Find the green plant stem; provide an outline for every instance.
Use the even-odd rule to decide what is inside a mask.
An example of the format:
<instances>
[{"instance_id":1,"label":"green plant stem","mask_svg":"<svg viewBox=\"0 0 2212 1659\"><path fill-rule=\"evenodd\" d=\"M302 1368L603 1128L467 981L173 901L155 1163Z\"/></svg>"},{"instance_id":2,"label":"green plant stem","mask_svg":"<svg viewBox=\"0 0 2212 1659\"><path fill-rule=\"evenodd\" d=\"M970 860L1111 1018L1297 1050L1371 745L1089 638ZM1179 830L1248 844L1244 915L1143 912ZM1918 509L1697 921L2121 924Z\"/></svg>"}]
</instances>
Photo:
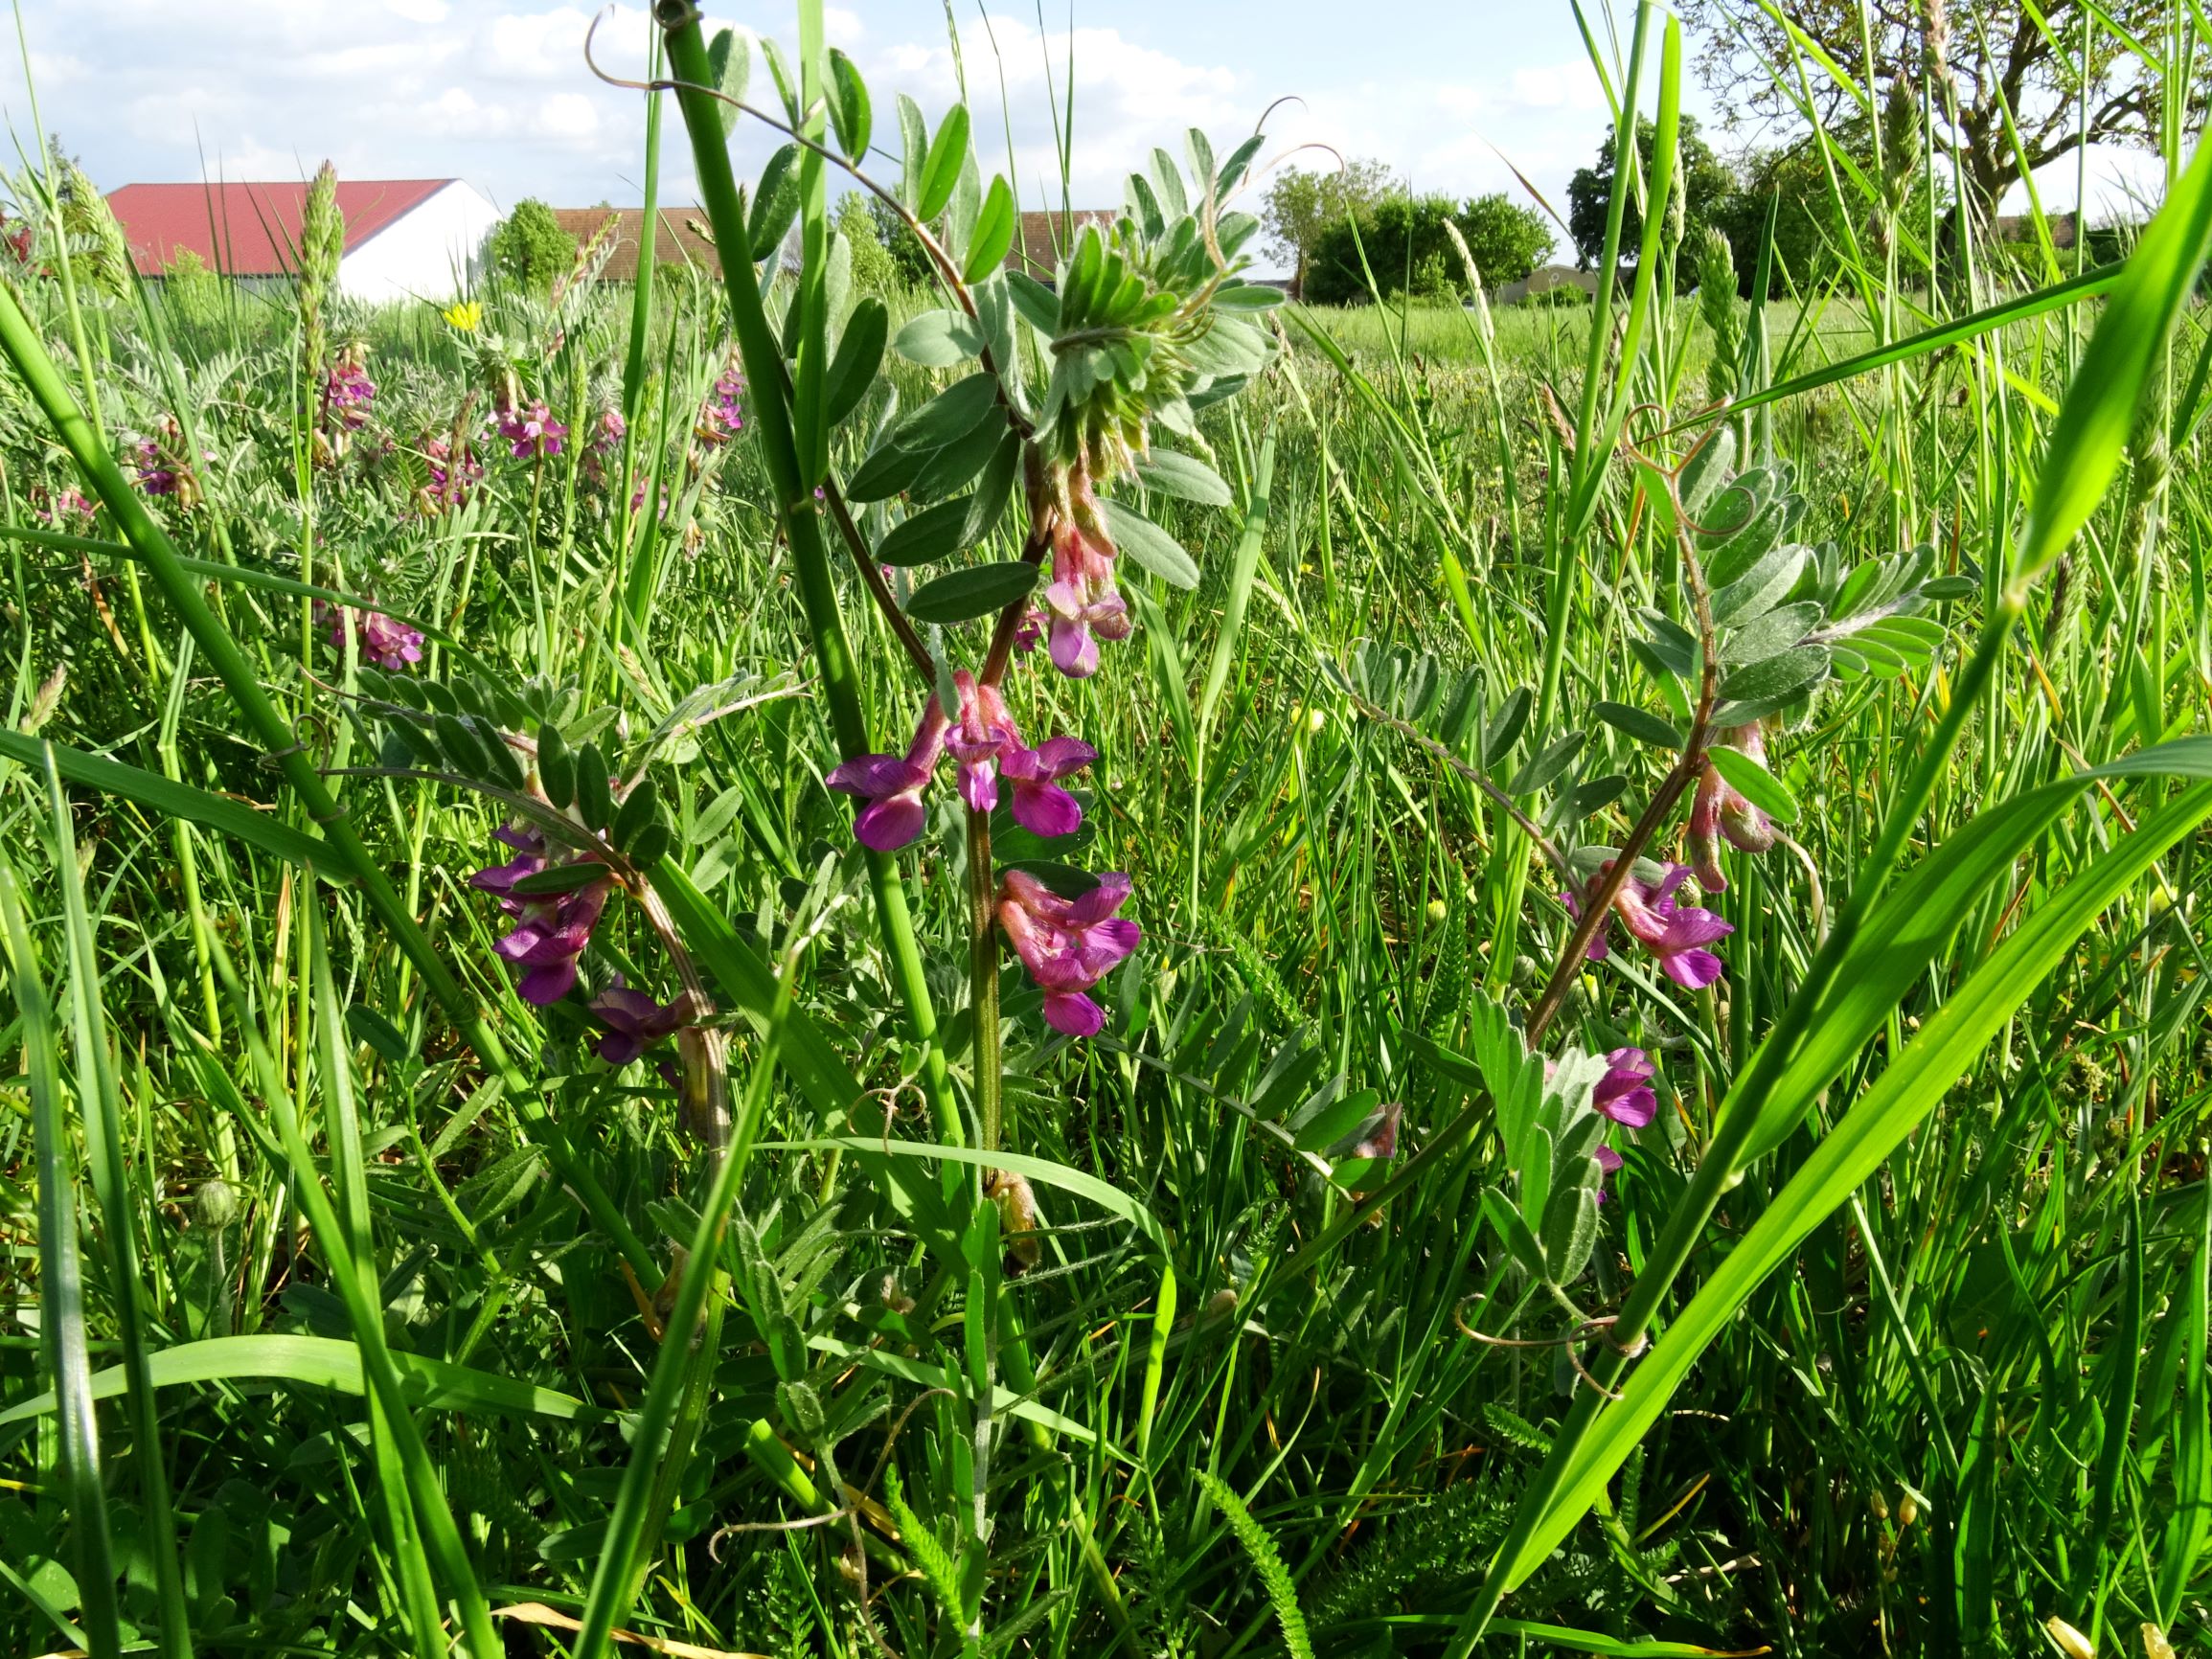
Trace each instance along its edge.
<instances>
[{"instance_id":1,"label":"green plant stem","mask_svg":"<svg viewBox=\"0 0 2212 1659\"><path fill-rule=\"evenodd\" d=\"M1001 1043L998 988L999 950L995 920L995 902L990 813L968 809L966 819L970 936L970 1004L973 1022L972 1045L973 1087L981 1150L996 1151L1001 1137Z\"/></svg>"},{"instance_id":2,"label":"green plant stem","mask_svg":"<svg viewBox=\"0 0 2212 1659\"><path fill-rule=\"evenodd\" d=\"M803 476L792 417L806 381L803 373L791 403L770 395L757 399L755 428L791 555L833 734L841 758L852 759L871 752L859 683L838 605L811 483ZM719 115L700 26L696 15L666 34L670 65L678 83L677 102L691 140L701 196L720 252L724 284L749 382L758 389L782 387L782 352L766 320L750 258L748 235ZM902 879L893 856L868 849L863 853L894 985L905 1011L907 1035L922 1053L922 1079L940 1135L956 1145L965 1142Z\"/></svg>"},{"instance_id":3,"label":"green plant stem","mask_svg":"<svg viewBox=\"0 0 2212 1659\"><path fill-rule=\"evenodd\" d=\"M1993 681L2026 596L2017 584L2009 587L1958 681L1950 705L1903 790L1804 981L1722 1106L1714 1138L1608 1331L1591 1373L1601 1388L1582 1387L1544 1464L1526 1489L1472 1608L1464 1616L1447 1651L1448 1659L1465 1659L1483 1633L1506 1592L1512 1565L1562 1488L1573 1455L1598 1416L1615 1380L1642 1347L1660 1305L1694 1253L1716 1208L1738 1180L1766 1102L1870 909L1883 889L1907 838L1918 824L1972 712Z\"/></svg>"},{"instance_id":4,"label":"green plant stem","mask_svg":"<svg viewBox=\"0 0 2212 1659\"><path fill-rule=\"evenodd\" d=\"M259 673L208 606L200 586L81 413L12 292L0 288L0 346L122 532L152 571L156 583L226 689L250 730L321 830L334 868L352 879L479 1058L501 1077L510 1101L566 1185L641 1275L658 1272L650 1253L545 1108L535 1087L513 1060L333 799L311 760L267 696Z\"/></svg>"}]
</instances>

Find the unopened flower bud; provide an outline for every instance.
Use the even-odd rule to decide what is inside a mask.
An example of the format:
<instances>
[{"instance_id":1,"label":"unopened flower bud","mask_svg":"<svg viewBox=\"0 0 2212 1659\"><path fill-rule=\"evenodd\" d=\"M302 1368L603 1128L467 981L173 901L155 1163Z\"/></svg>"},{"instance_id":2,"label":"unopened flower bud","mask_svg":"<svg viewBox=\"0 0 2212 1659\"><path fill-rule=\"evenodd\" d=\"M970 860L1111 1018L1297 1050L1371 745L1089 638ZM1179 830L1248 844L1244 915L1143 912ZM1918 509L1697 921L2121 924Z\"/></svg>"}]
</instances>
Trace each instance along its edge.
<instances>
[{"instance_id":1,"label":"unopened flower bud","mask_svg":"<svg viewBox=\"0 0 2212 1659\"><path fill-rule=\"evenodd\" d=\"M1879 1489L1869 1495L1868 1503L1870 1511L1877 1521L1885 1521L1889 1519L1890 1511L1885 1498Z\"/></svg>"},{"instance_id":2,"label":"unopened flower bud","mask_svg":"<svg viewBox=\"0 0 2212 1659\"><path fill-rule=\"evenodd\" d=\"M2045 1622L2045 1628L2054 1644L2070 1659L2094 1659L2096 1648L2087 1636L2054 1613Z\"/></svg>"},{"instance_id":3,"label":"unopened flower bud","mask_svg":"<svg viewBox=\"0 0 2212 1659\"><path fill-rule=\"evenodd\" d=\"M204 1225L218 1232L228 1228L237 1219L239 1204L235 1189L219 1178L212 1178L201 1185L196 1195L197 1219Z\"/></svg>"},{"instance_id":4,"label":"unopened flower bud","mask_svg":"<svg viewBox=\"0 0 2212 1659\"><path fill-rule=\"evenodd\" d=\"M1914 1524L1918 1514L1918 1504L1913 1493L1906 1491L1901 1497L1895 1511L1898 1524L1902 1528L1909 1527Z\"/></svg>"},{"instance_id":5,"label":"unopened flower bud","mask_svg":"<svg viewBox=\"0 0 2212 1659\"><path fill-rule=\"evenodd\" d=\"M1440 924L1447 920L1448 916L1448 907L1444 899L1437 898L1429 901L1426 907L1427 920L1432 923Z\"/></svg>"}]
</instances>

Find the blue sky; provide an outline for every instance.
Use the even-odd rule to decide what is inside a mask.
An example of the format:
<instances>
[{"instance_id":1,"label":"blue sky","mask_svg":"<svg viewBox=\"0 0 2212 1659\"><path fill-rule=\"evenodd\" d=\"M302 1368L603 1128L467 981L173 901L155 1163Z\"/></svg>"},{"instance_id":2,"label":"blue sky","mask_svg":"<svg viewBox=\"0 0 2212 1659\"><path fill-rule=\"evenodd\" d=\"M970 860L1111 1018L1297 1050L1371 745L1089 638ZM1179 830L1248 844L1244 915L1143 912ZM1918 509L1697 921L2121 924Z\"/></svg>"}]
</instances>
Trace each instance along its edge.
<instances>
[{"instance_id":1,"label":"blue sky","mask_svg":"<svg viewBox=\"0 0 2212 1659\"><path fill-rule=\"evenodd\" d=\"M564 206L639 199L642 101L593 81L581 57L587 8L481 0L25 0L23 10L41 112L103 184L200 177L202 163L229 177L298 176L329 155L348 176L464 175L503 204L536 194ZM1382 159L1418 187L1460 193L1518 188L1494 144L1562 209L1565 179L1596 150L1608 118L1570 12L1562 0L1376 0L1362 8L1287 0L1262 7L1211 0L1130 0L1074 11L1077 206L1118 203L1121 176L1157 143L1178 151L1189 125L1234 143L1275 99L1294 97L1268 124L1284 148L1311 141ZM1046 73L1061 84L1068 50L1068 10L992 10L989 30L973 0L954 0L980 152L987 170L1004 168L1011 124L1022 196L1038 206L1053 153ZM909 91L934 118L957 93L944 7L929 0L853 0L830 7L831 35L861 64L886 121L893 92ZM647 33L641 7L619 7L599 36L607 66L638 73ZM788 37L791 10L757 0L706 0L710 19ZM0 99L17 134L29 131L30 104L17 77ZM741 148L756 163L769 145L754 138ZM678 153L672 188L689 189Z\"/></svg>"},{"instance_id":2,"label":"blue sky","mask_svg":"<svg viewBox=\"0 0 2212 1659\"><path fill-rule=\"evenodd\" d=\"M527 0L21 0L41 117L81 157L98 184L197 178L301 177L328 156L347 177L462 175L504 206L532 194L564 207L640 200L643 99L593 80L581 55L589 8ZM1506 157L1563 214L1566 179L1592 158L1608 125L1606 102L1565 0L1122 0L1073 13L1076 99L1075 206L1118 204L1121 177L1156 144L1179 152L1184 128L1201 125L1223 149L1281 97L1267 130L1283 148L1311 142L1383 160L1420 190L1522 193ZM992 9L988 28L975 0L952 0L984 168L1005 168L1009 127L1023 201L1040 206L1054 156L1047 78L1061 86L1070 45L1068 10ZM830 34L866 74L887 131L893 92L908 91L934 119L958 93L945 6L937 0L851 0L829 6ZM642 74L648 23L634 0L601 27L600 58L612 71ZM764 0L702 0L711 20L788 38L792 11ZM30 132L31 103L17 74L0 87L0 106L19 137ZM672 144L664 197L689 198L689 169ZM759 166L773 140L740 130L740 165ZM1687 107L1710 113L1693 80ZM1291 162L1326 165L1315 150Z\"/></svg>"}]
</instances>

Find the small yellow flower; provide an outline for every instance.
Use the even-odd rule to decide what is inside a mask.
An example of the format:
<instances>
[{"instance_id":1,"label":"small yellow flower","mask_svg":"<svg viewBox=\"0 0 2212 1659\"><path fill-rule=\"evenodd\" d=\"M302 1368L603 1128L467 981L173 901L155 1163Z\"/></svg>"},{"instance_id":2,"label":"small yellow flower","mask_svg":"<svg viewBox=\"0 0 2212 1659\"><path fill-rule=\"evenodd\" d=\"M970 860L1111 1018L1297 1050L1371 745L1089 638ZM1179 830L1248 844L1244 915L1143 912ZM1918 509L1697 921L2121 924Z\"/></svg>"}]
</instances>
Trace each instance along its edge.
<instances>
[{"instance_id":1,"label":"small yellow flower","mask_svg":"<svg viewBox=\"0 0 2212 1659\"><path fill-rule=\"evenodd\" d=\"M478 301L463 301L445 308L441 313L445 321L458 330L465 332L474 332L482 321L483 307Z\"/></svg>"}]
</instances>

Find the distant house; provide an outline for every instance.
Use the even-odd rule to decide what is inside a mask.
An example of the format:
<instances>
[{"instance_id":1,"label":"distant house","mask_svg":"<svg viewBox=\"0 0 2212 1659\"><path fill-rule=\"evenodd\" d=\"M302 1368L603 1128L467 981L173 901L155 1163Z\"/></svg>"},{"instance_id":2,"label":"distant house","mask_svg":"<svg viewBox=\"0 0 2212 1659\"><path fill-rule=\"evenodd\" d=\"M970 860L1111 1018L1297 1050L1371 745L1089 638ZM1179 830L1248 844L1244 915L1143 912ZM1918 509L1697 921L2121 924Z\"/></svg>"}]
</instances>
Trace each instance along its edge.
<instances>
[{"instance_id":1,"label":"distant house","mask_svg":"<svg viewBox=\"0 0 2212 1659\"><path fill-rule=\"evenodd\" d=\"M603 281L633 282L637 274L646 210L641 207L617 209L603 205L598 207L555 209L553 214L561 230L574 238L580 249L601 231L612 217L614 247L600 274ZM656 263L696 264L712 275L720 269L702 209L664 206L657 210L653 256Z\"/></svg>"},{"instance_id":2,"label":"distant house","mask_svg":"<svg viewBox=\"0 0 2212 1659\"><path fill-rule=\"evenodd\" d=\"M2053 248L2057 250L2066 250L2075 247L2078 234L2079 215L2069 211L2047 214L2046 219ZM2000 241L2028 242L2036 239L2034 221L2030 215L2006 215L1995 219L1995 235Z\"/></svg>"},{"instance_id":3,"label":"distant house","mask_svg":"<svg viewBox=\"0 0 2212 1659\"><path fill-rule=\"evenodd\" d=\"M1006 269L1019 270L1048 284L1053 282L1060 257L1065 253L1084 226L1095 225L1104 233L1120 215L1111 210L1077 210L1070 212L1026 212L1019 215L1018 234L1005 261Z\"/></svg>"},{"instance_id":4,"label":"distant house","mask_svg":"<svg viewBox=\"0 0 2212 1659\"><path fill-rule=\"evenodd\" d=\"M466 181L449 179L340 180L336 199L347 227L338 279L341 292L372 303L412 298L445 301L460 293L500 212ZM271 282L295 276L308 186L307 182L130 184L107 198L142 275L158 279L188 250L210 268L244 281Z\"/></svg>"},{"instance_id":5,"label":"distant house","mask_svg":"<svg viewBox=\"0 0 2212 1659\"><path fill-rule=\"evenodd\" d=\"M1515 305L1533 294L1543 294L1560 287L1574 287L1594 296L1598 284L1598 273L1557 264L1537 267L1527 278L1502 285L1492 291L1493 302L1501 305ZM1624 275L1632 279L1632 267L1624 267Z\"/></svg>"}]
</instances>

